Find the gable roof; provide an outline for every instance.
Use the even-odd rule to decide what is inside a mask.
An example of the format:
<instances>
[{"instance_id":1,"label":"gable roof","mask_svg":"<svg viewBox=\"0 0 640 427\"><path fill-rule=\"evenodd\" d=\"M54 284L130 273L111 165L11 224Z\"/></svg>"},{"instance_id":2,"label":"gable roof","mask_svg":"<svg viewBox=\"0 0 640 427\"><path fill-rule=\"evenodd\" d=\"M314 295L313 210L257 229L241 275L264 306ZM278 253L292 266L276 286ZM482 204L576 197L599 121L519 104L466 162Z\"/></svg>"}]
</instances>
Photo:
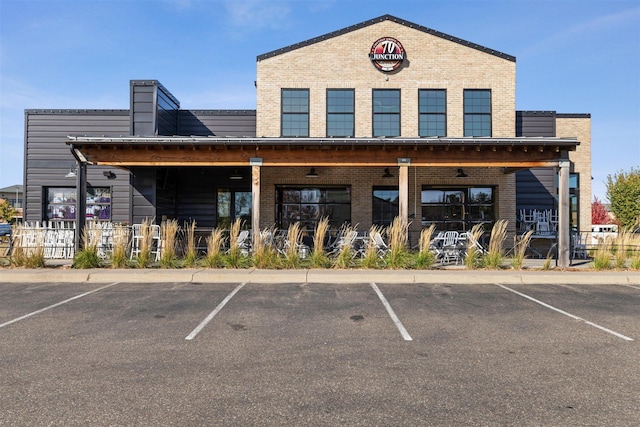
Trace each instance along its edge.
<instances>
[{"instance_id":1,"label":"gable roof","mask_svg":"<svg viewBox=\"0 0 640 427\"><path fill-rule=\"evenodd\" d=\"M387 14L376 18L366 21L317 37L285 47L257 56L257 62L269 58L304 47L360 29L385 21L392 21L397 23L440 38L496 56L500 58L515 62L516 60L515 56L509 55L480 45L446 34Z\"/></svg>"}]
</instances>

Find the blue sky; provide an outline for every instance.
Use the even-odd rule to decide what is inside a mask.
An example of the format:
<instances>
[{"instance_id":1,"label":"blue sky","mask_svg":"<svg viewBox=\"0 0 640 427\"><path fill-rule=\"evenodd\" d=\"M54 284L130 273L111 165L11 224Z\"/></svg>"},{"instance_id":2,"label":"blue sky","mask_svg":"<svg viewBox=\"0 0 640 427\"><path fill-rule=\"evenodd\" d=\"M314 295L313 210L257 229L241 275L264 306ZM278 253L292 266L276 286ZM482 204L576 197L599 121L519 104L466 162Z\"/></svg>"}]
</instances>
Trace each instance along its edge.
<instances>
[{"instance_id":1,"label":"blue sky","mask_svg":"<svg viewBox=\"0 0 640 427\"><path fill-rule=\"evenodd\" d=\"M389 13L398 17L517 57L517 109L522 110L553 110L563 113L592 113L592 183L594 195L604 201L606 175L640 166L640 2L636 0L515 0L509 1L455 0L439 1L385 0L137 0L0 0L0 188L23 182L24 110L35 108L59 109L108 108L127 109L129 105L129 79L157 79L170 90L186 109L255 109L255 56Z\"/></svg>"}]
</instances>

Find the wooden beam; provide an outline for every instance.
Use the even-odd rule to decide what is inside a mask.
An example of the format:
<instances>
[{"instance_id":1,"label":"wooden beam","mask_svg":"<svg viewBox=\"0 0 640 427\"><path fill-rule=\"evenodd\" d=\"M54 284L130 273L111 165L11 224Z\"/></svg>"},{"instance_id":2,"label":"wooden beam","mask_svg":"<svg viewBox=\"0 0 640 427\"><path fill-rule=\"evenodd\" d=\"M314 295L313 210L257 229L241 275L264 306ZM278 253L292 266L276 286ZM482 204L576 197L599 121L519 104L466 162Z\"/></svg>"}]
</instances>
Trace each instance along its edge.
<instances>
[{"instance_id":1,"label":"wooden beam","mask_svg":"<svg viewBox=\"0 0 640 427\"><path fill-rule=\"evenodd\" d=\"M179 147L169 147L163 150L159 147L151 147L150 149L136 150L131 146L123 146L116 150L101 150L97 145L79 147L90 163L117 166L244 166L249 165L249 159L253 157L262 157L264 166L306 166L310 165L321 166L387 166L396 164L398 157L412 158L411 165L418 166L466 167L481 166L526 168L547 166L551 163L556 165L561 153L551 150L529 150L525 153L521 150L483 150L479 151L471 150L451 150L447 151L447 147L438 147L434 149L414 151L414 146L406 146L399 150L384 150L380 147L354 146L347 150L341 150L338 156L334 150L305 150L300 147L290 147L258 152L255 147L242 150L230 148L226 150L184 150Z\"/></svg>"}]
</instances>

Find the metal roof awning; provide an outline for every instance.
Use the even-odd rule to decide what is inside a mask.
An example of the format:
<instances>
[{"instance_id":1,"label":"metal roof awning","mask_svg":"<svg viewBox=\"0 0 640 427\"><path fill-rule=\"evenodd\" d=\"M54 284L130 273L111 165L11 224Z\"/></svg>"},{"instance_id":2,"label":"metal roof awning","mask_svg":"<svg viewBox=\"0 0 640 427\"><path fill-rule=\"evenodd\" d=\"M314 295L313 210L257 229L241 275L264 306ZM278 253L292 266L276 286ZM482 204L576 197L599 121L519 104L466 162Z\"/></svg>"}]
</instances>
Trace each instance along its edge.
<instances>
[{"instance_id":1,"label":"metal roof awning","mask_svg":"<svg viewBox=\"0 0 640 427\"><path fill-rule=\"evenodd\" d=\"M319 138L179 136L68 136L66 143L77 153L81 153L88 163L118 166L239 166L248 165L251 158L262 158L264 166L350 165L356 166L396 164L397 158L410 158L413 166L498 166L514 168L548 166L559 159L562 153L575 150L579 143L576 138L536 137L495 138L489 137L466 137L460 138L438 137L406 138L397 137L357 138Z\"/></svg>"}]
</instances>

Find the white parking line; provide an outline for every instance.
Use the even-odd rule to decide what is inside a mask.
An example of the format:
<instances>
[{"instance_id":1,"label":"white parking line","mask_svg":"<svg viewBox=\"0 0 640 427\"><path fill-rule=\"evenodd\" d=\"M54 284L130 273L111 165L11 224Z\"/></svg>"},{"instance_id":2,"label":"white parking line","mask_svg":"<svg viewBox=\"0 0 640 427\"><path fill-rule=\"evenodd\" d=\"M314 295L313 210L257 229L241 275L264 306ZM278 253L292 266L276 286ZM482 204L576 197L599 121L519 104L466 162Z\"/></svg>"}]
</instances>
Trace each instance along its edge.
<instances>
[{"instance_id":1,"label":"white parking line","mask_svg":"<svg viewBox=\"0 0 640 427\"><path fill-rule=\"evenodd\" d=\"M522 293L500 284L495 284L504 289L528 299L538 304L562 314L574 319L580 321L613 335L623 339L627 341L635 341L631 338L626 336L604 327L569 313L545 303L527 295Z\"/></svg>"},{"instance_id":2,"label":"white parking line","mask_svg":"<svg viewBox=\"0 0 640 427\"><path fill-rule=\"evenodd\" d=\"M386 309L392 320L398 329L402 336L405 341L412 341L412 338L397 316L392 308L380 290L375 283L369 283L374 290L378 296L382 303Z\"/></svg>"},{"instance_id":3,"label":"white parking line","mask_svg":"<svg viewBox=\"0 0 640 427\"><path fill-rule=\"evenodd\" d=\"M202 322L184 339L191 340L196 337L196 336L218 313L230 300L247 282L243 282L232 291Z\"/></svg>"},{"instance_id":4,"label":"white parking line","mask_svg":"<svg viewBox=\"0 0 640 427\"><path fill-rule=\"evenodd\" d=\"M68 299L49 306L38 310L7 322L0 324L0 328L2 328L9 325L25 319L48 310L59 306L74 300L88 295L93 293L110 287L121 282L115 282L110 284L76 296L72 297Z\"/></svg>"},{"instance_id":5,"label":"white parking line","mask_svg":"<svg viewBox=\"0 0 640 427\"><path fill-rule=\"evenodd\" d=\"M640 287L638 286L628 285L624 285L624 284L621 286L625 286L630 288L639 289L640 291Z\"/></svg>"}]
</instances>

